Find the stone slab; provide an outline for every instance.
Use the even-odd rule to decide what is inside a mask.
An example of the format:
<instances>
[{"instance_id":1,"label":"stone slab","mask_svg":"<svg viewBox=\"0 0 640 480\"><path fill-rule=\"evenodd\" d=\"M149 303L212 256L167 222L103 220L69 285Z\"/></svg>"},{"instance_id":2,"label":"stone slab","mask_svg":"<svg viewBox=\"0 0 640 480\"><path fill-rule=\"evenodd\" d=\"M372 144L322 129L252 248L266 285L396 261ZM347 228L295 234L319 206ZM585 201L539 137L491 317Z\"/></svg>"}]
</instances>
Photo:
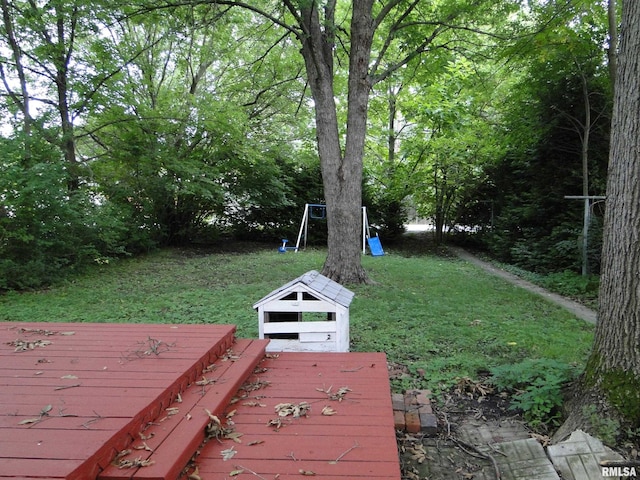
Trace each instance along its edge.
<instances>
[{"instance_id":1,"label":"stone slab","mask_svg":"<svg viewBox=\"0 0 640 480\"><path fill-rule=\"evenodd\" d=\"M601 441L593 437L581 430L575 430L568 439L555 445L552 445L547 448L547 452L556 469L560 472L564 480L602 480L603 477L600 462L606 460L619 461L623 459L620 455L603 445Z\"/></svg>"},{"instance_id":2,"label":"stone slab","mask_svg":"<svg viewBox=\"0 0 640 480\"><path fill-rule=\"evenodd\" d=\"M550 462L543 448L538 441L532 438L527 438L503 443L495 444L490 448L486 447L481 450L491 455L495 459L501 474L502 480L561 480L553 466ZM483 469L486 478L496 478L487 473L491 471L489 467Z\"/></svg>"},{"instance_id":3,"label":"stone slab","mask_svg":"<svg viewBox=\"0 0 640 480\"><path fill-rule=\"evenodd\" d=\"M529 431L522 422L515 420L508 419L506 420L482 420L462 422L457 428L457 432L461 439L467 443L477 446L489 444L503 443L518 440L531 438Z\"/></svg>"}]
</instances>

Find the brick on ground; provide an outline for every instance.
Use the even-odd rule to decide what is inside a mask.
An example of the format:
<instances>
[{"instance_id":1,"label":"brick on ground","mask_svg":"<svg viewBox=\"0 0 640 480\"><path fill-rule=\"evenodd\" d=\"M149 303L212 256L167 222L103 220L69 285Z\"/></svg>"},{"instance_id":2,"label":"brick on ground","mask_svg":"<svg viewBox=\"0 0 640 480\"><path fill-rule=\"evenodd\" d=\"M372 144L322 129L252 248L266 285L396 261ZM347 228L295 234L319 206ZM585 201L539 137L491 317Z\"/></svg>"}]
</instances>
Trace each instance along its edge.
<instances>
[{"instance_id":1,"label":"brick on ground","mask_svg":"<svg viewBox=\"0 0 640 480\"><path fill-rule=\"evenodd\" d=\"M404 394L394 393L392 395L392 401L394 421L394 425L396 430L402 431L406 431L405 411L404 400Z\"/></svg>"},{"instance_id":2,"label":"brick on ground","mask_svg":"<svg viewBox=\"0 0 640 480\"><path fill-rule=\"evenodd\" d=\"M392 394L392 401L394 413L394 420L396 429L406 431L410 433L418 433L422 432L428 435L435 435L437 432L437 418L433 412L430 399L430 392L427 390L411 390L401 394Z\"/></svg>"}]
</instances>

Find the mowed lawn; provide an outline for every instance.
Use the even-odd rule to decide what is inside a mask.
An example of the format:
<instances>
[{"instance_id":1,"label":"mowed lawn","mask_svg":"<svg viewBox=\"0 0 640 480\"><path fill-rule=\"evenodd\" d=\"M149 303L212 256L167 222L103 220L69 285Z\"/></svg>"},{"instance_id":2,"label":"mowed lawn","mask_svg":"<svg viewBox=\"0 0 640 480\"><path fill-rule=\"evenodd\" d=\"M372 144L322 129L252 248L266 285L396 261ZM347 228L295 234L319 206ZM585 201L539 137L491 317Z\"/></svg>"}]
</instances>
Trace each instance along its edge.
<instances>
[{"instance_id":1,"label":"mowed lawn","mask_svg":"<svg viewBox=\"0 0 640 480\"><path fill-rule=\"evenodd\" d=\"M386 351L389 361L407 366L412 376L394 382L394 389L401 390L414 387L438 389L450 386L457 377L474 377L493 366L520 361L527 358L550 358L579 365L585 361L593 340L593 326L535 295L489 275L477 267L455 258L430 254L410 256L389 249L384 257L363 256L363 263L374 284L347 286L356 293L350 309L352 351ZM271 291L307 271L321 269L326 251L311 249L303 252L279 254L275 248L235 251L232 247L216 252L173 249L95 267L94 271L61 285L37 292L10 293L0 296L0 321L159 323L220 323L237 325L239 337L258 337L258 317L251 305Z\"/></svg>"}]
</instances>

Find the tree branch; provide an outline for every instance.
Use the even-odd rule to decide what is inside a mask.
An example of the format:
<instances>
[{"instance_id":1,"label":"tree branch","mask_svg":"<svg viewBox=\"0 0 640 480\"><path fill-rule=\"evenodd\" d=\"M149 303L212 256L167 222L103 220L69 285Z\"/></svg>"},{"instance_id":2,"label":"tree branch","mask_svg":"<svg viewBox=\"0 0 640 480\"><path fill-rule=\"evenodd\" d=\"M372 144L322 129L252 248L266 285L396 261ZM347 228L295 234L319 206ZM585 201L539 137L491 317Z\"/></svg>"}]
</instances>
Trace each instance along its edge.
<instances>
[{"instance_id":1,"label":"tree branch","mask_svg":"<svg viewBox=\"0 0 640 480\"><path fill-rule=\"evenodd\" d=\"M118 18L118 20L122 20L159 10L164 10L184 6L209 5L214 4L242 8L251 11L281 27L298 37L301 33L294 27L284 22L284 21L262 9L241 1L227 0L183 0L185 1L167 2L160 5L146 6L142 7L135 11L125 16ZM293 8L292 14L296 12L289 0L283 0L283 2L288 9Z\"/></svg>"}]
</instances>

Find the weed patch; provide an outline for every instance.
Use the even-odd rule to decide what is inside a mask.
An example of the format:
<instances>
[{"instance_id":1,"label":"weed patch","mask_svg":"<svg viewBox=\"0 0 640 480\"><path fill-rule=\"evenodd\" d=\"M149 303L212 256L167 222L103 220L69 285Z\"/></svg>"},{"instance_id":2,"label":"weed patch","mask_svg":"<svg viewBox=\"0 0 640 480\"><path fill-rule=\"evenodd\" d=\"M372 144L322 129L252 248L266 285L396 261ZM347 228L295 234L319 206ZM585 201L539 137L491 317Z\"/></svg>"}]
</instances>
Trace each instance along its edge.
<instances>
[{"instance_id":1,"label":"weed patch","mask_svg":"<svg viewBox=\"0 0 640 480\"><path fill-rule=\"evenodd\" d=\"M523 416L532 427L536 429L554 427L560 423L560 408L563 404L562 387L577 376L577 370L574 366L552 359L528 359L513 365L503 365L492 369L492 382L499 391L508 392L511 396L511 408L521 411Z\"/></svg>"}]
</instances>

